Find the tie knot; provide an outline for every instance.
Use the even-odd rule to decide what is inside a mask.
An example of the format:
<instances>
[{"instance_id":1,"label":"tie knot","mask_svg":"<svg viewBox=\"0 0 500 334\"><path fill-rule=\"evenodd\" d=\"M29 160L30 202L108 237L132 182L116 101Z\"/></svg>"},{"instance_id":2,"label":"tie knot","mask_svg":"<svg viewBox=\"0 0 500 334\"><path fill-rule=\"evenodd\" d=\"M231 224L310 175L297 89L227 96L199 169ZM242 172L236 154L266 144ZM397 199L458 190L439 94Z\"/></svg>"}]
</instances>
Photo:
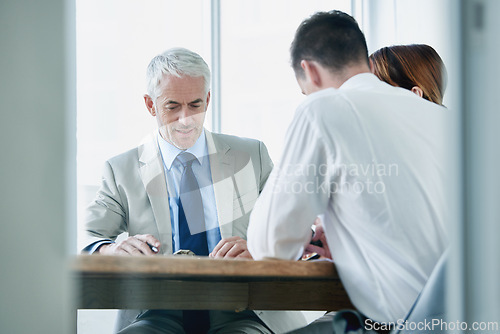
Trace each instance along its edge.
<instances>
[{"instance_id":1,"label":"tie knot","mask_svg":"<svg viewBox=\"0 0 500 334\"><path fill-rule=\"evenodd\" d=\"M196 158L192 153L186 152L181 152L177 157L177 158L181 163L184 167L189 166L191 166L193 162Z\"/></svg>"}]
</instances>

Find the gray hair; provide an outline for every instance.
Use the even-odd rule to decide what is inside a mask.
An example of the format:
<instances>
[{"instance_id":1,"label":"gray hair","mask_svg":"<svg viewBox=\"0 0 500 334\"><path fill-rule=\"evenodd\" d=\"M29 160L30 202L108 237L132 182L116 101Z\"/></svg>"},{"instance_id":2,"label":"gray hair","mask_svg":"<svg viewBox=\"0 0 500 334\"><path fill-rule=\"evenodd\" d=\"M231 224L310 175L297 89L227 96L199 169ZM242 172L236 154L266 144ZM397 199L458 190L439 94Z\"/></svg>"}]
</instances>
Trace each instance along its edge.
<instances>
[{"instance_id":1,"label":"gray hair","mask_svg":"<svg viewBox=\"0 0 500 334\"><path fill-rule=\"evenodd\" d=\"M147 92L150 97L154 100L162 93L158 91L158 87L164 74L172 75L180 78L184 76L195 77L203 77L204 79L206 94L210 89L210 77L211 75L209 67L200 55L185 48L171 48L158 55L152 59L148 66L146 74Z\"/></svg>"}]
</instances>

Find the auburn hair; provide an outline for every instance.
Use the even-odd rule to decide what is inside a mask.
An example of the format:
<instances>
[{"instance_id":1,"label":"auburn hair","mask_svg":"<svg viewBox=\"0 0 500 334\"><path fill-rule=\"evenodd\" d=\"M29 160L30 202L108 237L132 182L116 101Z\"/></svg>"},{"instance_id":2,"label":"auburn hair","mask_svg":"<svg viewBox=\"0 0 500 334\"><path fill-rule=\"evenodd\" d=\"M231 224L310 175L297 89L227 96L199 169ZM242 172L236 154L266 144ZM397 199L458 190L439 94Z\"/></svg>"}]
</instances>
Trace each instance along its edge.
<instances>
[{"instance_id":1,"label":"auburn hair","mask_svg":"<svg viewBox=\"0 0 500 334\"><path fill-rule=\"evenodd\" d=\"M373 73L382 80L394 86L398 86L410 90L416 86L422 89L424 98L437 104L442 105L443 96L446 86L446 69L442 60L436 51L430 46L423 44L413 44L409 45L396 45L382 48L370 55L373 65Z\"/></svg>"}]
</instances>

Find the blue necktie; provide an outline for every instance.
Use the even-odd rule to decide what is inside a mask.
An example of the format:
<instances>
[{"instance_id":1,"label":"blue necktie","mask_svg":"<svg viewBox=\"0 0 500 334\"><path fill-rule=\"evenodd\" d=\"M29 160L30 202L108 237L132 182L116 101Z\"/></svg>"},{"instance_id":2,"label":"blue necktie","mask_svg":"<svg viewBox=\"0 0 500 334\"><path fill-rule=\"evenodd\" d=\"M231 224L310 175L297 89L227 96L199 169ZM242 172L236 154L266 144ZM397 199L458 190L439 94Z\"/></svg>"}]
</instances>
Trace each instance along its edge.
<instances>
[{"instance_id":1,"label":"blue necktie","mask_svg":"<svg viewBox=\"0 0 500 334\"><path fill-rule=\"evenodd\" d=\"M201 256L209 254L208 249L207 237L205 223L203 205L199 185L192 169L192 163L196 158L192 153L182 152L177 157L184 167L184 170L181 178L179 190L179 237L180 249L191 250L197 255ZM209 312L205 310L183 310L183 325L184 329L187 334L206 334L210 327Z\"/></svg>"},{"instance_id":2,"label":"blue necktie","mask_svg":"<svg viewBox=\"0 0 500 334\"><path fill-rule=\"evenodd\" d=\"M203 205L199 185L192 169L192 163L197 159L193 154L186 152L182 152L177 157L184 167L184 170L181 178L179 190L179 243L180 249L191 250L197 255L202 256L209 255Z\"/></svg>"}]
</instances>

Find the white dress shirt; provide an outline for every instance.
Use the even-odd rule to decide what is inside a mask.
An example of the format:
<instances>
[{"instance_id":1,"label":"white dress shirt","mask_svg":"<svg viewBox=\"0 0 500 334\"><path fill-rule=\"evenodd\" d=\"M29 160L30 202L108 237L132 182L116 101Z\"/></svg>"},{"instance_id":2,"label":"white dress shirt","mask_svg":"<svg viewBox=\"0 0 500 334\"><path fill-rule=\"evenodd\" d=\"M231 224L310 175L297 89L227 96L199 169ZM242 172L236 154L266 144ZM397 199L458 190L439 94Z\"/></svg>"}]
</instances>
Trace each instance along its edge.
<instances>
[{"instance_id":1,"label":"white dress shirt","mask_svg":"<svg viewBox=\"0 0 500 334\"><path fill-rule=\"evenodd\" d=\"M218 222L215 196L213 186L207 143L206 142L205 130L203 129L198 139L193 146L184 151L194 154L196 158L192 165L192 168L200 188L207 231L207 239L209 252L212 251L221 239L221 235ZM157 137L160 150L163 161L168 188L170 214L172 229L173 253L179 250L179 219L178 211L180 182L184 168L181 163L176 157L183 151L168 142L158 133Z\"/></svg>"},{"instance_id":2,"label":"white dress shirt","mask_svg":"<svg viewBox=\"0 0 500 334\"><path fill-rule=\"evenodd\" d=\"M404 316L413 303L446 246L444 179L446 172L444 157L446 147L443 133L449 112L444 108L420 98L409 91L385 84L368 72L351 77L338 89L326 89L309 95L298 108L287 133L282 159L274 169L252 212L248 233L249 250L255 259L270 258L298 259L311 236L310 228L316 216L324 213L324 228L336 268L353 303L360 312L377 321L396 321Z\"/></svg>"}]
</instances>

